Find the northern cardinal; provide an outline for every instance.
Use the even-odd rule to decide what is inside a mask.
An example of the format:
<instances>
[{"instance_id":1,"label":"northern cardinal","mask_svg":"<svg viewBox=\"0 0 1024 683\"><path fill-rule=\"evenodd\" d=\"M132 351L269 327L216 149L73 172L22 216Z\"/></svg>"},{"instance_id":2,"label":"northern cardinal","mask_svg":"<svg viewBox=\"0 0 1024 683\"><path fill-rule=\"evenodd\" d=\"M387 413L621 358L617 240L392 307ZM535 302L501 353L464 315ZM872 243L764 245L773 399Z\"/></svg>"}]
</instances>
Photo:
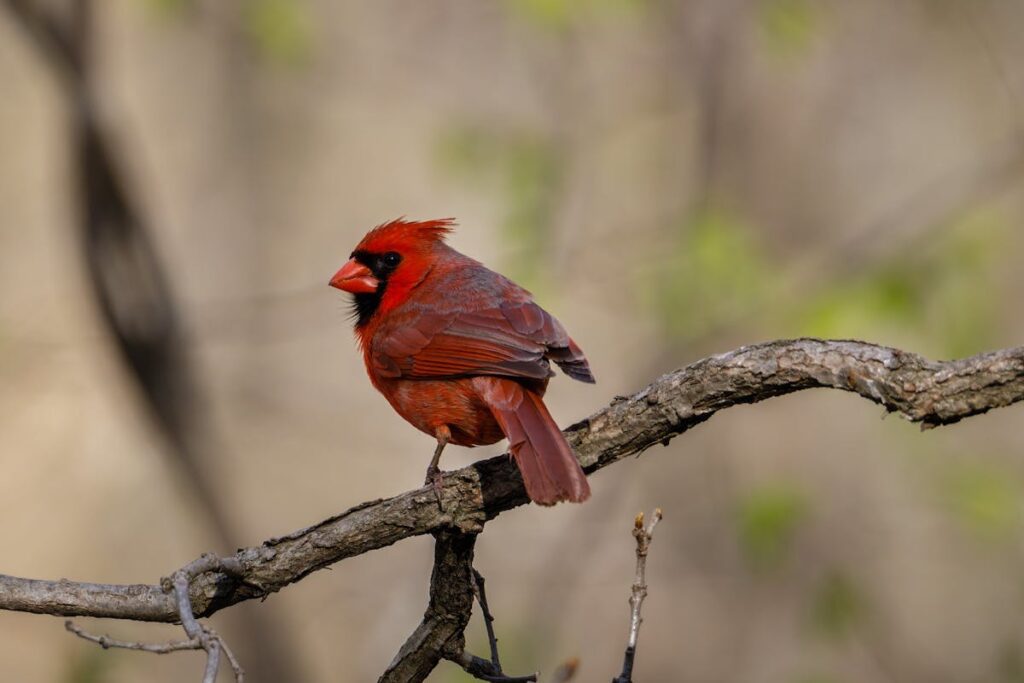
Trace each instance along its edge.
<instances>
[{"instance_id":1,"label":"northern cardinal","mask_svg":"<svg viewBox=\"0 0 1024 683\"><path fill-rule=\"evenodd\" d=\"M444 240L453 227L453 218L415 222L398 219L373 228L356 247L349 260L330 280L330 285L354 295L355 330L370 380L403 418L438 441L426 478L439 487L438 461L446 443L465 446L488 445L506 437L531 501L548 506L561 501L583 502L590 496L589 484L571 448L541 399L552 376L551 360L567 375L582 382L595 382L585 356L554 317L533 302L531 293L449 246Z\"/></svg>"}]
</instances>

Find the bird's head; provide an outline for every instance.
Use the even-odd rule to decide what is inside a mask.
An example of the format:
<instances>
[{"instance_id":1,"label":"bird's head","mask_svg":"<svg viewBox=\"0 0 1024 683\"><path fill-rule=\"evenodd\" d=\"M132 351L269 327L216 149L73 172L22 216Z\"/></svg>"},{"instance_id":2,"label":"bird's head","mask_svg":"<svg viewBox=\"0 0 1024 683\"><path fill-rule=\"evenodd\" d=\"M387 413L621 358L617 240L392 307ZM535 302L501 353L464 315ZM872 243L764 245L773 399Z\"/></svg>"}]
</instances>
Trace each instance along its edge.
<instances>
[{"instance_id":1,"label":"bird's head","mask_svg":"<svg viewBox=\"0 0 1024 683\"><path fill-rule=\"evenodd\" d=\"M453 218L418 222L397 219L376 227L366 234L350 255L349 259L330 280L331 286L354 295L354 309L357 327L362 327L380 307L386 295L392 305L404 299L408 292L426 277L434 263L434 250L454 227Z\"/></svg>"}]
</instances>

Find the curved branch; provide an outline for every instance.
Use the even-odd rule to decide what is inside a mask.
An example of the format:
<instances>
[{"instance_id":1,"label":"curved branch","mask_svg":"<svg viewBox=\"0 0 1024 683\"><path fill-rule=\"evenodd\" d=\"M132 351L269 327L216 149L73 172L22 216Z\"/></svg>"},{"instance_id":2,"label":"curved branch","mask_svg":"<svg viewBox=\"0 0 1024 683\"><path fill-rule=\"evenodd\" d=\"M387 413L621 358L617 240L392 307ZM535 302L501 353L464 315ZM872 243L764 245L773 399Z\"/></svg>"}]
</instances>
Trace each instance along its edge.
<instances>
[{"instance_id":1,"label":"curved branch","mask_svg":"<svg viewBox=\"0 0 1024 683\"><path fill-rule=\"evenodd\" d=\"M707 358L663 376L630 398L620 397L594 415L568 428L565 432L588 474L668 440L704 421L723 409L819 386L853 392L926 427L946 424L1024 400L1024 347L1001 350L955 361L933 362L915 354L863 342L799 339L768 342ZM237 552L230 560L241 569L236 577L215 571L201 575L192 583L191 601L197 616L206 616L237 602L266 596L328 565L408 538L452 528L465 533L478 533L488 519L527 502L518 471L508 457L498 456L445 475L443 513L430 489L422 488L385 499L367 502L312 526ZM68 616L88 616L170 622L178 620L175 602L156 585L109 585L27 579L0 575L0 609Z\"/></svg>"}]
</instances>

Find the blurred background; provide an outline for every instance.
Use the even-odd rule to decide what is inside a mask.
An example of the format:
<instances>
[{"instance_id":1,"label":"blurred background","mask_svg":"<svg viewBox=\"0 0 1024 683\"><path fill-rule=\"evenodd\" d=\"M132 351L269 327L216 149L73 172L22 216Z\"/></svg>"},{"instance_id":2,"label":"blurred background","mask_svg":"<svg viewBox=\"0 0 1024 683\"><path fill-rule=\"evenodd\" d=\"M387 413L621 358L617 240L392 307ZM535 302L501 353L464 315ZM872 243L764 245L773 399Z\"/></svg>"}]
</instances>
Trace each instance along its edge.
<instances>
[{"instance_id":1,"label":"blurred background","mask_svg":"<svg viewBox=\"0 0 1024 683\"><path fill-rule=\"evenodd\" d=\"M1021 343L1024 291L1024 4L1008 0L531 0L358 3L321 0L2 1L0 15L0 572L37 578L150 583L204 551L226 552L314 522L360 502L418 486L434 443L398 418L369 385L352 339L347 301L325 284L368 227L397 216L459 219L451 244L523 283L565 324L592 359L597 387L557 379L547 401L559 422L568 425L679 365L751 342L802 335L868 339L943 359ZM635 512L665 508L648 566L650 584L636 680L781 683L1024 681L1024 414L1018 406L925 433L860 398L833 391L814 391L729 410L670 444L596 474L587 505L521 509L494 520L477 546L507 670L550 672L569 656L581 657L580 681L607 681L619 671L627 627ZM243 605L213 616L255 681L375 681L424 611L433 540L420 538L341 563L257 604ZM105 651L67 635L57 618L0 612L0 676L4 681L74 683L200 680L202 656ZM90 631L156 641L180 635L174 626L79 620ZM450 448L441 464L449 470L500 450ZM466 682L466 674L443 662L430 681ZM467 633L474 652L487 650L478 615Z\"/></svg>"}]
</instances>

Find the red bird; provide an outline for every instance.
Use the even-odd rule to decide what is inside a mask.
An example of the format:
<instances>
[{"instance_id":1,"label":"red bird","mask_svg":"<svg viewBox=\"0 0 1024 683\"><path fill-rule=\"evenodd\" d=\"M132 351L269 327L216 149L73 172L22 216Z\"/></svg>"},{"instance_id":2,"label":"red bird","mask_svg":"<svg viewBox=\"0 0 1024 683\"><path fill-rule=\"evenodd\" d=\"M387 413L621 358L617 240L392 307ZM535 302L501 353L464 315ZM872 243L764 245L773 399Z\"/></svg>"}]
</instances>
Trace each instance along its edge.
<instances>
[{"instance_id":1,"label":"red bird","mask_svg":"<svg viewBox=\"0 0 1024 683\"><path fill-rule=\"evenodd\" d=\"M549 361L554 361L568 377L594 383L586 357L558 321L533 301L529 292L449 246L444 239L453 227L453 219L412 222L399 219L376 227L367 234L329 284L354 295L355 330L370 380L403 418L438 441L426 479L439 486L438 458L447 443L465 446L488 445L507 437L530 499L543 506L562 501L582 502L590 496L589 484L571 448L541 400L553 371Z\"/></svg>"}]
</instances>

